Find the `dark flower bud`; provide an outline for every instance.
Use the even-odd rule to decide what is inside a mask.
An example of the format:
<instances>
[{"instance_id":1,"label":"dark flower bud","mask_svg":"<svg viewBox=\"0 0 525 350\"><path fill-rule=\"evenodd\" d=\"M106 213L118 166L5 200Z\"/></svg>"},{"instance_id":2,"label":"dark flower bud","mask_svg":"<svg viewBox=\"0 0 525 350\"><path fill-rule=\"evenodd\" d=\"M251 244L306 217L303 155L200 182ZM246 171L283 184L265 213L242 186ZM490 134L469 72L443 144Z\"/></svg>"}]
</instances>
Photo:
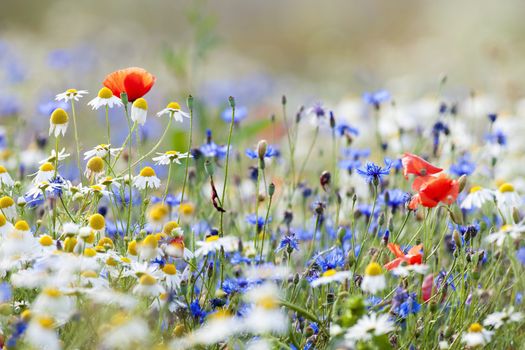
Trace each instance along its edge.
<instances>
[{"instance_id":1,"label":"dark flower bud","mask_svg":"<svg viewBox=\"0 0 525 350\"><path fill-rule=\"evenodd\" d=\"M232 108L235 108L235 100L233 96L230 96L229 99L229 103Z\"/></svg>"},{"instance_id":2,"label":"dark flower bud","mask_svg":"<svg viewBox=\"0 0 525 350\"><path fill-rule=\"evenodd\" d=\"M122 93L121 91L120 98L121 100L125 107L127 105L129 101L128 100L128 96L126 92L124 90Z\"/></svg>"},{"instance_id":3,"label":"dark flower bud","mask_svg":"<svg viewBox=\"0 0 525 350\"><path fill-rule=\"evenodd\" d=\"M320 177L320 184L324 191L327 192L327 189L330 184L331 180L331 176L330 172L326 171L323 171Z\"/></svg>"},{"instance_id":4,"label":"dark flower bud","mask_svg":"<svg viewBox=\"0 0 525 350\"><path fill-rule=\"evenodd\" d=\"M194 99L192 95L189 95L187 99L187 105L189 110L193 110L193 105Z\"/></svg>"}]
</instances>

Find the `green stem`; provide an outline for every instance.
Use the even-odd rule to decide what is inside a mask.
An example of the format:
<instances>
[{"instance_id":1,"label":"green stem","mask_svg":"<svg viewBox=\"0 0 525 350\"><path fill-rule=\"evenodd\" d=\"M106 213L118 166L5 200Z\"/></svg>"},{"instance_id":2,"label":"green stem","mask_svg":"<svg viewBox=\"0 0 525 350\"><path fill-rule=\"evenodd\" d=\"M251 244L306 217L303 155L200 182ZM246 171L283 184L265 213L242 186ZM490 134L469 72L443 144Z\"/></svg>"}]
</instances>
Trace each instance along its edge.
<instances>
[{"instance_id":1,"label":"green stem","mask_svg":"<svg viewBox=\"0 0 525 350\"><path fill-rule=\"evenodd\" d=\"M189 107L190 120L189 141L187 155L185 167L185 173L181 195L181 201L179 202L183 203L184 199L186 186L188 177L190 156L192 144L192 140L193 118L193 106ZM180 223L180 216L179 214L177 221L178 219L178 223Z\"/></svg>"},{"instance_id":2,"label":"green stem","mask_svg":"<svg viewBox=\"0 0 525 350\"><path fill-rule=\"evenodd\" d=\"M227 186L228 178L229 160L231 140L233 129L235 117L235 107L234 105L230 108L232 108L232 116L229 131L227 147L226 158L225 170L225 174L222 193L221 196L221 205L224 207L225 194ZM223 233L223 220L224 212L220 212L220 234L222 237Z\"/></svg>"}]
</instances>

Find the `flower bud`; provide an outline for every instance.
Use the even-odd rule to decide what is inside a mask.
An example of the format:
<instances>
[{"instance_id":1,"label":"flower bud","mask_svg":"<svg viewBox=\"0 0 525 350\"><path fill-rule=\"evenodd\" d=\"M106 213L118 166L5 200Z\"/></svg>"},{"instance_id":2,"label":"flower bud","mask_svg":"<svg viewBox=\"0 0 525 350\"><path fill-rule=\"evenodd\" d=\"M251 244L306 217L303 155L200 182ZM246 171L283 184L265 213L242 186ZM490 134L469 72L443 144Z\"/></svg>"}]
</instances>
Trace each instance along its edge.
<instances>
[{"instance_id":1,"label":"flower bud","mask_svg":"<svg viewBox=\"0 0 525 350\"><path fill-rule=\"evenodd\" d=\"M210 160L206 160L204 164L205 168L207 174L211 177L214 175L214 171L215 169L214 165Z\"/></svg>"},{"instance_id":2,"label":"flower bud","mask_svg":"<svg viewBox=\"0 0 525 350\"><path fill-rule=\"evenodd\" d=\"M273 196L274 192L275 194L275 186L273 182L271 183L270 184L268 189L268 193L270 197Z\"/></svg>"},{"instance_id":3,"label":"flower bud","mask_svg":"<svg viewBox=\"0 0 525 350\"><path fill-rule=\"evenodd\" d=\"M458 180L459 186L459 193L461 193L465 187L467 182L467 177L464 173Z\"/></svg>"},{"instance_id":4,"label":"flower bud","mask_svg":"<svg viewBox=\"0 0 525 350\"><path fill-rule=\"evenodd\" d=\"M264 160L267 149L267 141L265 140L260 140L257 146L257 150L258 156L260 160Z\"/></svg>"},{"instance_id":5,"label":"flower bud","mask_svg":"<svg viewBox=\"0 0 525 350\"><path fill-rule=\"evenodd\" d=\"M192 95L189 95L187 99L187 105L189 110L193 110L193 105L194 99Z\"/></svg>"},{"instance_id":6,"label":"flower bud","mask_svg":"<svg viewBox=\"0 0 525 350\"><path fill-rule=\"evenodd\" d=\"M230 96L229 99L229 103L231 107L231 108L235 108L235 100L233 96Z\"/></svg>"},{"instance_id":7,"label":"flower bud","mask_svg":"<svg viewBox=\"0 0 525 350\"><path fill-rule=\"evenodd\" d=\"M126 92L125 91L121 92L120 97L120 98L122 102L125 106L127 105L129 101L128 100L128 96Z\"/></svg>"}]
</instances>

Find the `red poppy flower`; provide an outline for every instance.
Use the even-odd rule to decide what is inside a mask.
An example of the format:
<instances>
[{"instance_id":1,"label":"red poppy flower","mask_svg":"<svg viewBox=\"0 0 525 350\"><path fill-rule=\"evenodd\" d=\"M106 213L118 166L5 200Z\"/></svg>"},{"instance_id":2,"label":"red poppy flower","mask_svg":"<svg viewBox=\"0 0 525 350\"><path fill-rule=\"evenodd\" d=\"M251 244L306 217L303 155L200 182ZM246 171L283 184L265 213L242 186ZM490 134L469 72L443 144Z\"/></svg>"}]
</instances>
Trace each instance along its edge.
<instances>
[{"instance_id":1,"label":"red poppy flower","mask_svg":"<svg viewBox=\"0 0 525 350\"><path fill-rule=\"evenodd\" d=\"M408 178L408 174L413 174L417 176L426 176L438 173L444 170L435 166L420 157L410 153L405 153L401 159L403 167L403 173L406 179Z\"/></svg>"},{"instance_id":2,"label":"red poppy flower","mask_svg":"<svg viewBox=\"0 0 525 350\"><path fill-rule=\"evenodd\" d=\"M449 205L455 202L459 192L459 182L450 178L444 173L437 176L432 176L426 177L425 181L418 185L418 194L414 195L409 205L409 209L416 209L419 204L429 208L437 206L441 202Z\"/></svg>"},{"instance_id":3,"label":"red poppy flower","mask_svg":"<svg viewBox=\"0 0 525 350\"><path fill-rule=\"evenodd\" d=\"M103 85L111 90L115 96L120 97L122 92L126 92L128 96L128 100L132 102L146 94L151 89L154 84L156 79L153 75L142 68L134 67L128 68L116 71L107 75L103 83Z\"/></svg>"},{"instance_id":4,"label":"red poppy flower","mask_svg":"<svg viewBox=\"0 0 525 350\"><path fill-rule=\"evenodd\" d=\"M403 262L404 262L410 265L416 265L422 263L422 257L421 250L423 246L421 244L413 247L409 250L407 254L406 254L400 249L399 245L394 244L390 242L387 246L390 251L396 256L396 258L384 266L387 270L391 270L399 266Z\"/></svg>"}]
</instances>

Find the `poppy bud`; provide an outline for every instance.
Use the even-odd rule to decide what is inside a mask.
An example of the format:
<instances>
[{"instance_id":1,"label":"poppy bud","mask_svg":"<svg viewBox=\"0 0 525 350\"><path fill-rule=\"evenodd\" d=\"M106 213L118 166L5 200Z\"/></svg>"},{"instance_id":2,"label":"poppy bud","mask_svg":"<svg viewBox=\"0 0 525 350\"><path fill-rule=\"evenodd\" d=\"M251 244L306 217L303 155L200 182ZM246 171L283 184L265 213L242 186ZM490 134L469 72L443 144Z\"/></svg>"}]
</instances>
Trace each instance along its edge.
<instances>
[{"instance_id":1,"label":"poppy bud","mask_svg":"<svg viewBox=\"0 0 525 350\"><path fill-rule=\"evenodd\" d=\"M449 213L450 217L455 224L461 225L463 224L463 220L462 215L459 209L456 207L457 208L449 209Z\"/></svg>"},{"instance_id":2,"label":"poppy bud","mask_svg":"<svg viewBox=\"0 0 525 350\"><path fill-rule=\"evenodd\" d=\"M271 183L270 184L268 189L268 193L270 197L273 196L274 192L275 194L275 186L273 182Z\"/></svg>"},{"instance_id":3,"label":"poppy bud","mask_svg":"<svg viewBox=\"0 0 525 350\"><path fill-rule=\"evenodd\" d=\"M264 161L265 153L266 155L267 147L268 145L266 140L262 140L258 142L257 148L258 158L262 161Z\"/></svg>"},{"instance_id":4,"label":"poppy bud","mask_svg":"<svg viewBox=\"0 0 525 350\"><path fill-rule=\"evenodd\" d=\"M520 213L518 208L514 207L512 209L512 216L515 223L516 223L520 222L521 218L520 217Z\"/></svg>"},{"instance_id":5,"label":"poppy bud","mask_svg":"<svg viewBox=\"0 0 525 350\"><path fill-rule=\"evenodd\" d=\"M454 230L453 234L453 238L457 248L460 248L461 246L461 240L460 233L456 230ZM457 252L457 249L456 250Z\"/></svg>"},{"instance_id":6,"label":"poppy bud","mask_svg":"<svg viewBox=\"0 0 525 350\"><path fill-rule=\"evenodd\" d=\"M189 110L192 110L193 109L193 105L194 99L192 95L189 95L187 99L187 105Z\"/></svg>"},{"instance_id":7,"label":"poppy bud","mask_svg":"<svg viewBox=\"0 0 525 350\"><path fill-rule=\"evenodd\" d=\"M120 95L120 98L122 102L124 105L125 106L127 105L129 101L128 100L128 96L126 92L124 91L122 91Z\"/></svg>"},{"instance_id":8,"label":"poppy bud","mask_svg":"<svg viewBox=\"0 0 525 350\"><path fill-rule=\"evenodd\" d=\"M230 96L229 99L229 103L231 107L231 108L235 108L235 100L233 96Z\"/></svg>"},{"instance_id":9,"label":"poppy bud","mask_svg":"<svg viewBox=\"0 0 525 350\"><path fill-rule=\"evenodd\" d=\"M326 171L323 171L320 177L320 184L324 191L327 192L327 188L330 184L331 180L331 176L330 172Z\"/></svg>"},{"instance_id":10,"label":"poppy bud","mask_svg":"<svg viewBox=\"0 0 525 350\"><path fill-rule=\"evenodd\" d=\"M330 111L330 126L333 130L335 128L336 124L334 115L332 111Z\"/></svg>"},{"instance_id":11,"label":"poppy bud","mask_svg":"<svg viewBox=\"0 0 525 350\"><path fill-rule=\"evenodd\" d=\"M465 175L463 175L458 179L459 187L458 193L461 193L465 187L467 182L467 176Z\"/></svg>"},{"instance_id":12,"label":"poppy bud","mask_svg":"<svg viewBox=\"0 0 525 350\"><path fill-rule=\"evenodd\" d=\"M281 101L283 106L287 104L287 99L285 95L282 95L282 101Z\"/></svg>"}]
</instances>

